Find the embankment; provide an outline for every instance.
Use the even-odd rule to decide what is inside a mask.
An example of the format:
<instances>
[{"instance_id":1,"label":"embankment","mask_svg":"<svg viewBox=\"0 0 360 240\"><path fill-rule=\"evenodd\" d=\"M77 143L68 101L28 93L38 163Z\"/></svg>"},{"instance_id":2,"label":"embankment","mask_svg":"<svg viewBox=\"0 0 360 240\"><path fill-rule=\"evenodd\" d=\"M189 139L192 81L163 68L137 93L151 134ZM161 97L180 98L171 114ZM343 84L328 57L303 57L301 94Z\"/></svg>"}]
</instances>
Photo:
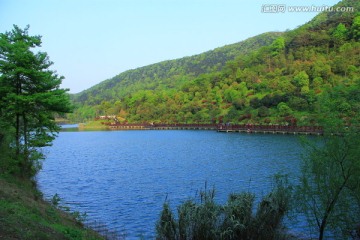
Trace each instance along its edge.
<instances>
[{"instance_id":1,"label":"embankment","mask_svg":"<svg viewBox=\"0 0 360 240\"><path fill-rule=\"evenodd\" d=\"M83 224L75 219L71 213L62 211L52 204L43 200L41 192L39 192L31 181L17 179L11 176L0 176L0 239L8 240L19 239L49 239L53 240L64 239L88 239L90 240L103 239L99 234L89 229L85 228Z\"/></svg>"}]
</instances>

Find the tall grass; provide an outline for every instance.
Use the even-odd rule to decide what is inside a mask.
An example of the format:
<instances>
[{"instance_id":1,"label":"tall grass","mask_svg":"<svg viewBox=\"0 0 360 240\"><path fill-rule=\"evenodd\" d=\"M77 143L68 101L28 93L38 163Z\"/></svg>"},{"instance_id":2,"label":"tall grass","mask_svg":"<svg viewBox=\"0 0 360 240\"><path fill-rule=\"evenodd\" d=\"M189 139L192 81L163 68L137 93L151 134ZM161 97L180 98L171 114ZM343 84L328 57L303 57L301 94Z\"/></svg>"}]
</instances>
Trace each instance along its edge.
<instances>
[{"instance_id":1,"label":"tall grass","mask_svg":"<svg viewBox=\"0 0 360 240\"><path fill-rule=\"evenodd\" d=\"M251 193L245 192L237 194L230 194L227 203L223 205L217 204L214 200L215 194L215 190L206 191L201 191L199 197L201 201L189 200L177 207L177 218L175 218L168 201L165 201L160 217L156 225L157 240L183 240L202 239L211 240L219 239L230 240L232 239L257 240L285 239L282 229L282 221L289 207L290 195L291 193L284 181L278 179L276 186L273 191L264 197L254 211L255 199L255 195Z\"/></svg>"}]
</instances>

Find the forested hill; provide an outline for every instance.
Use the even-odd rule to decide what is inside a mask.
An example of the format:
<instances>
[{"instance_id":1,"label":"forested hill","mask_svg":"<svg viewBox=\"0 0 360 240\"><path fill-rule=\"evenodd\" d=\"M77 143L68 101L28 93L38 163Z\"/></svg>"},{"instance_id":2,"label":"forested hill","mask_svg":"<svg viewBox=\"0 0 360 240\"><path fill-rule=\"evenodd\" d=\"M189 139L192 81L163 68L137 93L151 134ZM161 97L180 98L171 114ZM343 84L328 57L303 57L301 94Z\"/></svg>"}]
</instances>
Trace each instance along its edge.
<instances>
[{"instance_id":1,"label":"forested hill","mask_svg":"<svg viewBox=\"0 0 360 240\"><path fill-rule=\"evenodd\" d=\"M89 104L98 104L105 100L110 100L116 98L121 98L137 90L154 89L160 85L164 85L170 88L175 85L179 85L185 81L206 73L221 71L227 62L234 59L241 54L246 54L261 47L269 44L282 34L278 32L271 32L259 35L238 43L228 45L200 54L173 60L165 61L131 70L126 71L108 80L106 80L80 93L75 95L76 101Z\"/></svg>"},{"instance_id":2,"label":"forested hill","mask_svg":"<svg viewBox=\"0 0 360 240\"><path fill-rule=\"evenodd\" d=\"M352 7L355 11L343 12L345 11L324 12L297 29L283 33L267 33L249 39L243 42L223 47L198 55L159 63L125 72L74 96L74 101L77 108L71 117L73 121L90 119L98 115L117 115L122 120L128 122L201 122L228 121L237 123L286 124L318 124L325 111L330 111L342 119L349 119L360 110L359 102L360 76L360 0L345 0L333 7Z\"/></svg>"}]
</instances>

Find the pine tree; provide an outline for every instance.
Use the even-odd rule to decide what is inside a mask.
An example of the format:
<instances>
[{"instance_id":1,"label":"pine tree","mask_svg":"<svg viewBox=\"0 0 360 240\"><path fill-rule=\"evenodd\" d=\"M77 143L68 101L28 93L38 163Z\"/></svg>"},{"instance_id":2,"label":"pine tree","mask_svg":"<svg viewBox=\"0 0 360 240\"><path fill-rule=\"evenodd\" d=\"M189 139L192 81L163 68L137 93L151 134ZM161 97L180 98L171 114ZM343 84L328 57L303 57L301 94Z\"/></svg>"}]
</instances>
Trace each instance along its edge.
<instances>
[{"instance_id":1,"label":"pine tree","mask_svg":"<svg viewBox=\"0 0 360 240\"><path fill-rule=\"evenodd\" d=\"M54 120L55 114L60 113L66 113L71 111L71 106L69 98L67 94L68 89L61 89L60 87L63 77L56 74L56 72L49 69L52 64L46 52L39 52L35 53L35 48L41 46L41 36L30 36L28 32L29 25L24 30L15 25L12 31L0 34L0 118L12 128L14 133L12 138L14 151L14 160L18 168L18 172L24 177L32 177L40 167L39 162L43 155L36 148L50 145L59 129Z\"/></svg>"}]
</instances>

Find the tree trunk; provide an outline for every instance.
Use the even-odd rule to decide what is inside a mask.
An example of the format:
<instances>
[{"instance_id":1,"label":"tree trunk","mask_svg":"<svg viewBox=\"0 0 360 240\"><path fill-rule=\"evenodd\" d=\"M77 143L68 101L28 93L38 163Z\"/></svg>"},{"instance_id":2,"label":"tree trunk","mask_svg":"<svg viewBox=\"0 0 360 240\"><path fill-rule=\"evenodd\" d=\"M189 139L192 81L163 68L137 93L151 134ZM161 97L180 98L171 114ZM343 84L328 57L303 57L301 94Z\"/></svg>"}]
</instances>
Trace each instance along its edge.
<instances>
[{"instance_id":1,"label":"tree trunk","mask_svg":"<svg viewBox=\"0 0 360 240\"><path fill-rule=\"evenodd\" d=\"M345 187L349 178L350 178L350 175L346 175L348 176L344 176L344 181L335 194L334 198L332 200L326 210L320 226L319 233L319 240L322 240L324 237L324 233L327 223L328 218L332 211L342 191Z\"/></svg>"},{"instance_id":2,"label":"tree trunk","mask_svg":"<svg viewBox=\"0 0 360 240\"><path fill-rule=\"evenodd\" d=\"M20 144L21 146L20 139L20 117L21 117L19 113L16 113L16 131L15 135L16 145L16 158L19 159L20 151ZM16 95L20 95L22 90L21 87L21 83L20 76L21 75L17 74L16 79Z\"/></svg>"},{"instance_id":3,"label":"tree trunk","mask_svg":"<svg viewBox=\"0 0 360 240\"><path fill-rule=\"evenodd\" d=\"M22 173L23 177L27 177L31 175L30 170L31 172L31 164L29 161L28 141L28 133L27 135L28 128L28 124L25 112L24 111L22 115L23 121L23 128L24 146L23 157L22 162L23 160L23 166Z\"/></svg>"},{"instance_id":4,"label":"tree trunk","mask_svg":"<svg viewBox=\"0 0 360 240\"><path fill-rule=\"evenodd\" d=\"M323 240L324 234L325 229L327 221L327 217L328 216L324 217L321 223L320 229L319 232L319 240Z\"/></svg>"},{"instance_id":5,"label":"tree trunk","mask_svg":"<svg viewBox=\"0 0 360 240\"><path fill-rule=\"evenodd\" d=\"M15 136L16 144L15 142L16 146L16 157L18 158L20 154L20 115L18 114L16 114L16 124L15 128L16 128Z\"/></svg>"}]
</instances>

